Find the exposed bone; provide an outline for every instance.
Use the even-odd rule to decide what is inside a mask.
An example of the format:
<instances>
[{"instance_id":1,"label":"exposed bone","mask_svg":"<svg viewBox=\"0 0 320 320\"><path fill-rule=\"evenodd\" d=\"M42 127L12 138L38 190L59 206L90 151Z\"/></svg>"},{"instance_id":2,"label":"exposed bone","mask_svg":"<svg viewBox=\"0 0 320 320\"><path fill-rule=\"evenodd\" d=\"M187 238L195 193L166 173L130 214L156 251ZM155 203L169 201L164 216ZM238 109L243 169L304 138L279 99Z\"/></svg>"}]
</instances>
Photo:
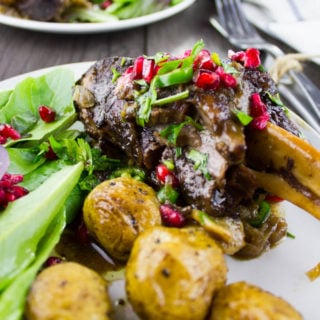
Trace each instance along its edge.
<instances>
[{"instance_id":1,"label":"exposed bone","mask_svg":"<svg viewBox=\"0 0 320 320\"><path fill-rule=\"evenodd\" d=\"M259 131L255 130L253 134L248 134L247 148L248 146L247 157L249 167L253 168L257 181L258 186L291 202L304 209L319 219L320 219L320 151L316 149L306 141L273 124L269 123L266 129Z\"/></svg>"}]
</instances>

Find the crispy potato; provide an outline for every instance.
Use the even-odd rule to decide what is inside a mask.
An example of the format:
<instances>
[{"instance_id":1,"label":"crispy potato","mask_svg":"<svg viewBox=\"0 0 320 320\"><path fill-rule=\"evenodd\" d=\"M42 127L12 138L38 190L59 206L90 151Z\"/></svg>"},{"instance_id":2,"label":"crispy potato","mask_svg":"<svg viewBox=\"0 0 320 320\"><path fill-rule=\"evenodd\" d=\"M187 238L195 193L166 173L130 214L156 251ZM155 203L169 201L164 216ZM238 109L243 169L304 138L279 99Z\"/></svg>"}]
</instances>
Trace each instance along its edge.
<instances>
[{"instance_id":1,"label":"crispy potato","mask_svg":"<svg viewBox=\"0 0 320 320\"><path fill-rule=\"evenodd\" d=\"M162 320L173 320L204 319L209 309L215 291L222 287L226 280L227 268L222 251L215 241L199 228L191 228L181 229L161 227L154 227L139 235L134 244L126 269L126 290L128 298L137 314L143 319Z\"/></svg>"},{"instance_id":2,"label":"crispy potato","mask_svg":"<svg viewBox=\"0 0 320 320\"><path fill-rule=\"evenodd\" d=\"M211 313L209 320L267 320L302 320L301 316L291 305L281 298L259 288L259 287L243 282L237 282L228 285L219 290L213 302Z\"/></svg>"},{"instance_id":3,"label":"crispy potato","mask_svg":"<svg viewBox=\"0 0 320 320\"><path fill-rule=\"evenodd\" d=\"M128 177L120 177L103 182L97 186L87 197L84 203L83 211L84 221L89 232L103 247L110 255L117 260L123 261L127 260L134 241L139 233L152 226L161 225L161 218L159 209L160 205L156 195L155 191L144 183Z\"/></svg>"},{"instance_id":4,"label":"crispy potato","mask_svg":"<svg viewBox=\"0 0 320 320\"><path fill-rule=\"evenodd\" d=\"M27 298L26 311L26 316L28 320L50 320L54 319L73 320L71 319L84 320L92 319L99 320L106 320L110 319L108 315L111 311L111 303L108 294L106 281L102 277L92 270L77 263L71 262L65 262L44 269L37 277L32 286Z\"/></svg>"}]
</instances>

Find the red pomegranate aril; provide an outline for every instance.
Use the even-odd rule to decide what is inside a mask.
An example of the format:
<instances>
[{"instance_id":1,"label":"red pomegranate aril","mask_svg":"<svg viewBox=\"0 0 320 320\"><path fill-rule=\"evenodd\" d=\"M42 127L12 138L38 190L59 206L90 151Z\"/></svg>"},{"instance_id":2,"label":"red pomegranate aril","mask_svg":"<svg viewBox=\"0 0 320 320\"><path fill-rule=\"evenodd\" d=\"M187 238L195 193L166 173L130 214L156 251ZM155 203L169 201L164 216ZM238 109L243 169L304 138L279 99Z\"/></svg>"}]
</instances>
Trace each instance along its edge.
<instances>
[{"instance_id":1,"label":"red pomegranate aril","mask_svg":"<svg viewBox=\"0 0 320 320\"><path fill-rule=\"evenodd\" d=\"M44 265L45 267L49 267L63 262L64 261L60 258L55 256L50 256L52 257L49 257L46 261Z\"/></svg>"},{"instance_id":2,"label":"red pomegranate aril","mask_svg":"<svg viewBox=\"0 0 320 320\"><path fill-rule=\"evenodd\" d=\"M143 66L145 58L142 56L138 56L140 57L137 57L134 63L132 71L132 75L134 80L140 79L142 78Z\"/></svg>"},{"instance_id":3,"label":"red pomegranate aril","mask_svg":"<svg viewBox=\"0 0 320 320\"><path fill-rule=\"evenodd\" d=\"M2 145L6 143L7 142L7 138L1 135L0 136L0 144Z\"/></svg>"},{"instance_id":4,"label":"red pomegranate aril","mask_svg":"<svg viewBox=\"0 0 320 320\"><path fill-rule=\"evenodd\" d=\"M166 165L162 164L159 164L156 168L156 176L159 181L163 184L168 184L172 186L173 187L177 187L179 184L179 182L177 178L172 171L168 169Z\"/></svg>"},{"instance_id":5,"label":"red pomegranate aril","mask_svg":"<svg viewBox=\"0 0 320 320\"><path fill-rule=\"evenodd\" d=\"M76 232L75 236L76 236L77 241L82 245L88 244L89 242L89 233L86 226L84 222L82 221L78 226Z\"/></svg>"},{"instance_id":6,"label":"red pomegranate aril","mask_svg":"<svg viewBox=\"0 0 320 320\"><path fill-rule=\"evenodd\" d=\"M154 76L154 69L155 61L152 59L144 59L143 63L142 78L149 84Z\"/></svg>"},{"instance_id":7,"label":"red pomegranate aril","mask_svg":"<svg viewBox=\"0 0 320 320\"><path fill-rule=\"evenodd\" d=\"M107 9L112 3L112 1L108 0L105 1L100 4L101 9L102 8L103 9Z\"/></svg>"},{"instance_id":8,"label":"red pomegranate aril","mask_svg":"<svg viewBox=\"0 0 320 320\"><path fill-rule=\"evenodd\" d=\"M24 195L28 194L29 191L23 187L21 186L13 186L12 189L12 193L15 195L16 199L17 199L24 196Z\"/></svg>"},{"instance_id":9,"label":"red pomegranate aril","mask_svg":"<svg viewBox=\"0 0 320 320\"><path fill-rule=\"evenodd\" d=\"M256 68L260 66L261 64L260 56L260 52L258 49L252 48L248 48L245 53L246 53L244 62L244 66L247 68Z\"/></svg>"},{"instance_id":10,"label":"red pomegranate aril","mask_svg":"<svg viewBox=\"0 0 320 320\"><path fill-rule=\"evenodd\" d=\"M162 220L164 225L174 227L180 228L184 226L186 222L186 220L184 216L178 211L172 208L171 206L165 204L160 206L160 212Z\"/></svg>"},{"instance_id":11,"label":"red pomegranate aril","mask_svg":"<svg viewBox=\"0 0 320 320\"><path fill-rule=\"evenodd\" d=\"M203 51L202 49L196 58L195 57L194 64L194 69L204 69L211 70L213 71L216 66L212 60L211 55L209 51L203 49Z\"/></svg>"},{"instance_id":12,"label":"red pomegranate aril","mask_svg":"<svg viewBox=\"0 0 320 320\"><path fill-rule=\"evenodd\" d=\"M250 97L250 115L253 117L257 117L265 114L266 112L267 114L267 108L266 106L261 99L259 93L253 93Z\"/></svg>"},{"instance_id":13,"label":"red pomegranate aril","mask_svg":"<svg viewBox=\"0 0 320 320\"><path fill-rule=\"evenodd\" d=\"M23 181L23 175L17 174L8 174L8 173L4 175L3 178L6 177L5 179L7 179L13 184L17 184Z\"/></svg>"},{"instance_id":14,"label":"red pomegranate aril","mask_svg":"<svg viewBox=\"0 0 320 320\"><path fill-rule=\"evenodd\" d=\"M0 130L0 134L4 137L6 138L10 138L14 140L20 139L21 137L20 133L11 126L7 124L4 124Z\"/></svg>"},{"instance_id":15,"label":"red pomegranate aril","mask_svg":"<svg viewBox=\"0 0 320 320\"><path fill-rule=\"evenodd\" d=\"M166 176L169 174L170 170L163 164L159 164L156 168L156 174L157 178L160 182L164 184L166 180Z\"/></svg>"},{"instance_id":16,"label":"red pomegranate aril","mask_svg":"<svg viewBox=\"0 0 320 320\"><path fill-rule=\"evenodd\" d=\"M50 160L54 160L58 159L58 157L54 151L53 150L51 146L49 146L48 150L44 155L46 159Z\"/></svg>"},{"instance_id":17,"label":"red pomegranate aril","mask_svg":"<svg viewBox=\"0 0 320 320\"><path fill-rule=\"evenodd\" d=\"M194 78L193 80L196 86L203 89L212 89L214 90L218 88L220 84L220 76L216 73L212 71L208 70L198 70L198 71L194 73Z\"/></svg>"},{"instance_id":18,"label":"red pomegranate aril","mask_svg":"<svg viewBox=\"0 0 320 320\"><path fill-rule=\"evenodd\" d=\"M39 112L40 117L44 122L49 123L55 121L56 116L56 112L51 108L43 105L44 106L40 106L38 110Z\"/></svg>"},{"instance_id":19,"label":"red pomegranate aril","mask_svg":"<svg viewBox=\"0 0 320 320\"><path fill-rule=\"evenodd\" d=\"M224 85L229 88L235 88L237 85L237 80L233 75L226 73L224 73L221 78L221 80Z\"/></svg>"},{"instance_id":20,"label":"red pomegranate aril","mask_svg":"<svg viewBox=\"0 0 320 320\"><path fill-rule=\"evenodd\" d=\"M276 203L284 201L284 199L276 195L271 194L267 194L265 198L265 200L272 203Z\"/></svg>"},{"instance_id":21,"label":"red pomegranate aril","mask_svg":"<svg viewBox=\"0 0 320 320\"><path fill-rule=\"evenodd\" d=\"M232 61L243 62L245 61L246 53L243 51L236 52L230 51L229 51L228 55L229 57Z\"/></svg>"},{"instance_id":22,"label":"red pomegranate aril","mask_svg":"<svg viewBox=\"0 0 320 320\"><path fill-rule=\"evenodd\" d=\"M268 113L263 114L253 119L250 124L251 127L258 130L264 130L267 126L268 122L270 118L270 117Z\"/></svg>"}]
</instances>

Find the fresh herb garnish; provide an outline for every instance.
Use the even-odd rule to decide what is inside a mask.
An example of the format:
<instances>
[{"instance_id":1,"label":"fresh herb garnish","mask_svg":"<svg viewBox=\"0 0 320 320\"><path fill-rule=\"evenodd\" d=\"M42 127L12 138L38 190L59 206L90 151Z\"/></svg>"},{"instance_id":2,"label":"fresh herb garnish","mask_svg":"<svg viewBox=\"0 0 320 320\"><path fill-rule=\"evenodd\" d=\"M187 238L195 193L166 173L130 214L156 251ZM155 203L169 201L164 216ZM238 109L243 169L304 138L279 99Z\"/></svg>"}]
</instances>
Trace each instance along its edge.
<instances>
[{"instance_id":1,"label":"fresh herb garnish","mask_svg":"<svg viewBox=\"0 0 320 320\"><path fill-rule=\"evenodd\" d=\"M194 162L194 169L196 170L200 170L207 180L211 180L212 177L211 176L209 172L207 167L208 163L208 155L206 154L204 154L194 149L193 149L188 153L187 153L186 157L190 160Z\"/></svg>"},{"instance_id":2,"label":"fresh herb garnish","mask_svg":"<svg viewBox=\"0 0 320 320\"><path fill-rule=\"evenodd\" d=\"M160 136L165 138L169 141L168 142L174 145L176 145L177 139L183 127L187 125L192 125L199 130L201 130L203 129L201 125L195 122L191 117L187 116L186 115L186 120L182 122L179 124L173 124L168 126L163 130L160 132Z\"/></svg>"}]
</instances>

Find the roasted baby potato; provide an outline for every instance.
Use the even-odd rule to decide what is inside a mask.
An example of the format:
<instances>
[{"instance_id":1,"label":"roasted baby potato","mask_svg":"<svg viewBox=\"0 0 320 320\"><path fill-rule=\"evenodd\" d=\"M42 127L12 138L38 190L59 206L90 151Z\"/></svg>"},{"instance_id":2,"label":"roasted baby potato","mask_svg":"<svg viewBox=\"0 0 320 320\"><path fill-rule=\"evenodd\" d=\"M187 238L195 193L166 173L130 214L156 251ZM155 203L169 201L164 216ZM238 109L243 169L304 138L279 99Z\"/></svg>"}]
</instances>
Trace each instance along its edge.
<instances>
[{"instance_id":1,"label":"roasted baby potato","mask_svg":"<svg viewBox=\"0 0 320 320\"><path fill-rule=\"evenodd\" d=\"M159 208L160 205L155 192L152 188L141 182L129 177L120 177L103 182L97 186L87 197L84 203L83 212L84 221L89 232L103 247L114 259L122 261L127 260L134 241L140 232L152 226L161 225L161 218Z\"/></svg>"},{"instance_id":2,"label":"roasted baby potato","mask_svg":"<svg viewBox=\"0 0 320 320\"><path fill-rule=\"evenodd\" d=\"M140 234L134 244L126 269L125 275L127 296L135 311L142 319L163 320L173 320L204 319L209 309L214 293L223 286L226 280L227 268L222 251L215 241L202 230L197 228L187 228L183 229L160 227L154 227Z\"/></svg>"},{"instance_id":3,"label":"roasted baby potato","mask_svg":"<svg viewBox=\"0 0 320 320\"><path fill-rule=\"evenodd\" d=\"M211 313L209 320L249 320L247 319L256 320L302 320L302 316L287 302L281 298L259 288L259 287L243 282L237 282L228 285L219 290L213 302Z\"/></svg>"},{"instance_id":4,"label":"roasted baby potato","mask_svg":"<svg viewBox=\"0 0 320 320\"><path fill-rule=\"evenodd\" d=\"M45 269L38 275L31 288L27 298L26 311L26 318L29 320L50 320L55 319L72 320L70 319L85 320L91 319L100 320L106 320L110 319L108 315L111 311L111 304L107 289L107 284L102 277L92 270L77 263L71 262L66 262L51 266Z\"/></svg>"}]
</instances>

